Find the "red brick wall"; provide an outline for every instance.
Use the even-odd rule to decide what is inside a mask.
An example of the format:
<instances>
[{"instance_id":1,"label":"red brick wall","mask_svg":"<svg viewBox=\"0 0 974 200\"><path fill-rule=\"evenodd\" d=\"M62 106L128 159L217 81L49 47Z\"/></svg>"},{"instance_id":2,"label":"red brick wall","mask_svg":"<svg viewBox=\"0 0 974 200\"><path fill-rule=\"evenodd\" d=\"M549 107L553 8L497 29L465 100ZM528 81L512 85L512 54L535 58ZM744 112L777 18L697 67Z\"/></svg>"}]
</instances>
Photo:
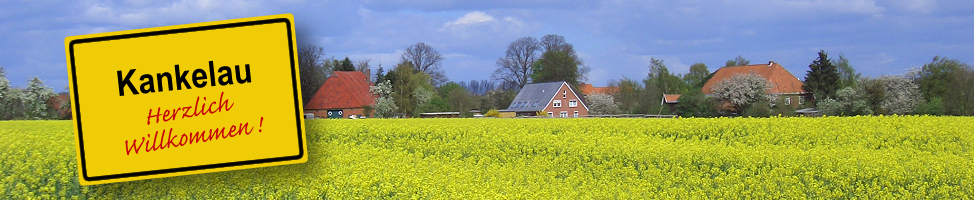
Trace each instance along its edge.
<instances>
[{"instance_id":1,"label":"red brick wall","mask_svg":"<svg viewBox=\"0 0 974 200\"><path fill-rule=\"evenodd\" d=\"M583 117L588 115L588 111L582 103L580 99L570 89L567 84L563 84L556 95L544 110L544 112L552 112L550 117L559 117L561 111L566 111L569 118L574 117L574 111L579 111L579 117ZM569 100L573 100L577 101L576 107L569 107ZM561 107L554 107L554 102L557 100L561 100Z\"/></svg>"}]
</instances>

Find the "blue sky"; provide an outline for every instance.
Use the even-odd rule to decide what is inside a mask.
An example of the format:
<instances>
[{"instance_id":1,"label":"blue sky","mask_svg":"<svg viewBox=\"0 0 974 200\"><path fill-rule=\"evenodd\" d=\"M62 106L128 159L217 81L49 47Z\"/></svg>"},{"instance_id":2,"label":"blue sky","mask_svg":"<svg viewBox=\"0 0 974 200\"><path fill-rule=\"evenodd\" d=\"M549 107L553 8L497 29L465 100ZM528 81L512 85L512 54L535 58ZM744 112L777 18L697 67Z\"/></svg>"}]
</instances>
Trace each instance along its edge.
<instances>
[{"instance_id":1,"label":"blue sky","mask_svg":"<svg viewBox=\"0 0 974 200\"><path fill-rule=\"evenodd\" d=\"M386 1L284 1L274 2L205 0L201 1L0 1L0 63L14 86L25 87L29 77L39 77L57 91L64 91L68 79L65 61L64 38L68 36L287 13L294 14L299 44L313 44L323 47L328 57L372 60L371 65L388 68L397 62L403 49L418 42L426 42L445 56L442 67L451 81L487 80L509 43L518 38L528 36L539 38L547 34L560 34L574 45L580 56L592 70L587 81L601 87L611 80L624 78L645 79L651 57L665 60L671 72L686 73L690 64L705 62L712 72L726 61L740 55L755 63L778 62L801 79L818 50L825 50L833 57L844 54L856 69L868 76L896 75L929 62L938 55L974 64L974 1L900 0L774 0L596 1L493 1L400 0Z\"/></svg>"}]
</instances>

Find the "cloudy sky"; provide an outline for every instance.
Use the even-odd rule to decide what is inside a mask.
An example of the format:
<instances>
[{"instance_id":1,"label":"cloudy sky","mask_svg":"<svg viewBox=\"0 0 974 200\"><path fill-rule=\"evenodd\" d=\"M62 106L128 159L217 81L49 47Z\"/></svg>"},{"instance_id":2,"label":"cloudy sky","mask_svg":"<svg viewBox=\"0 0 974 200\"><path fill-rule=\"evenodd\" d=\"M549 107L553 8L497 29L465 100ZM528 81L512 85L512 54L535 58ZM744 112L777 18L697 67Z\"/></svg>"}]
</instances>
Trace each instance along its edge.
<instances>
[{"instance_id":1,"label":"cloudy sky","mask_svg":"<svg viewBox=\"0 0 974 200\"><path fill-rule=\"evenodd\" d=\"M27 86L28 77L39 77L57 91L63 91L67 84L64 38L68 36L287 13L294 14L299 45L311 44L323 47L327 55L342 58L347 56L354 60L371 59L372 66L392 67L407 46L421 42L427 43L444 55L443 68L452 81L486 80L496 68L495 63L512 40L527 36L538 38L547 34L563 35L574 46L587 66L592 68L588 81L598 86L623 77L640 80L646 77L650 58L664 59L671 72L685 73L692 63L705 63L712 71L739 54L755 64L775 60L801 79L818 50L825 50L832 56L845 55L857 69L867 76L894 75L929 62L938 55L974 64L974 0L781 0L585 1L566 2L549 0L526 1L520 0L449 1L445 0L341 1L291 1L267 2L207 0L195 1L0 1L0 65L8 71L6 75L17 88Z\"/></svg>"}]
</instances>

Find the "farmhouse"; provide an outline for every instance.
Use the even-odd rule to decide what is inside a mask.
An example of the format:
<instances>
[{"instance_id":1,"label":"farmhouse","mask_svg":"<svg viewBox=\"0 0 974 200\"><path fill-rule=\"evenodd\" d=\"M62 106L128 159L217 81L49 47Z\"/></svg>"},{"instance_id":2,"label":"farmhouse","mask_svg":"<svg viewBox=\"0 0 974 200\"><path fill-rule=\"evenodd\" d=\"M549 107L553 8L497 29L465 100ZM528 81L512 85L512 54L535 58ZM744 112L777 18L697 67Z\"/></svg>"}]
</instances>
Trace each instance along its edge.
<instances>
[{"instance_id":1,"label":"farmhouse","mask_svg":"<svg viewBox=\"0 0 974 200\"><path fill-rule=\"evenodd\" d=\"M323 84L303 109L306 114L310 113L317 117L338 118L348 118L351 116L361 117L366 115L364 108L372 104L374 99L369 90L372 85L365 74L359 71L335 71Z\"/></svg>"},{"instance_id":2,"label":"farmhouse","mask_svg":"<svg viewBox=\"0 0 974 200\"><path fill-rule=\"evenodd\" d=\"M588 108L581 97L578 92L565 82L547 82L541 83L528 84L523 87L514 99L511 104L504 112L515 112L517 116L535 116L540 112L549 116L563 118L588 116Z\"/></svg>"},{"instance_id":3,"label":"farmhouse","mask_svg":"<svg viewBox=\"0 0 974 200\"><path fill-rule=\"evenodd\" d=\"M713 86L722 81L728 79L732 76L738 74L743 74L754 73L768 80L772 86L768 92L772 94L777 94L783 100L786 105L791 105L797 109L799 105L804 104L805 98L809 98L810 93L802 90L803 82L794 76L780 65L771 60L766 64L747 65L743 66L723 67L714 72L713 76L705 83L702 89L702 93L709 96L713 95Z\"/></svg>"},{"instance_id":4,"label":"farmhouse","mask_svg":"<svg viewBox=\"0 0 974 200\"><path fill-rule=\"evenodd\" d=\"M579 85L579 90L586 96L596 94L608 94L610 95L618 92L618 87L594 87L593 85L585 83L583 83Z\"/></svg>"}]
</instances>

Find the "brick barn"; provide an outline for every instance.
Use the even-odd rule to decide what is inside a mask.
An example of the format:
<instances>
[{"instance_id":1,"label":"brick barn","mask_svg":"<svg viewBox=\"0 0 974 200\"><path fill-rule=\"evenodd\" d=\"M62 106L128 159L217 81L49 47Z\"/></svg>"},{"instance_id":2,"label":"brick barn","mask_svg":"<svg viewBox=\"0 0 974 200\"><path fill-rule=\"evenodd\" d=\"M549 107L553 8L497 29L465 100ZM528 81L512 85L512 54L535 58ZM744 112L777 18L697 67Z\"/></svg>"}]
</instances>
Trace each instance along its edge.
<instances>
[{"instance_id":1,"label":"brick barn","mask_svg":"<svg viewBox=\"0 0 974 200\"><path fill-rule=\"evenodd\" d=\"M547 82L545 83L538 83L528 84L523 87L514 99L511 104L504 112L515 112L517 116L534 116L540 111L547 114L549 116L558 118L583 117L588 115L588 108L578 92L565 82Z\"/></svg>"},{"instance_id":2,"label":"brick barn","mask_svg":"<svg viewBox=\"0 0 974 200\"><path fill-rule=\"evenodd\" d=\"M304 113L312 113L317 118L348 118L352 116L360 117L365 116L370 116L371 113L366 114L364 108L372 104L374 99L369 90L372 85L367 76L363 73L359 71L336 71L326 80L310 100L304 107Z\"/></svg>"}]
</instances>

